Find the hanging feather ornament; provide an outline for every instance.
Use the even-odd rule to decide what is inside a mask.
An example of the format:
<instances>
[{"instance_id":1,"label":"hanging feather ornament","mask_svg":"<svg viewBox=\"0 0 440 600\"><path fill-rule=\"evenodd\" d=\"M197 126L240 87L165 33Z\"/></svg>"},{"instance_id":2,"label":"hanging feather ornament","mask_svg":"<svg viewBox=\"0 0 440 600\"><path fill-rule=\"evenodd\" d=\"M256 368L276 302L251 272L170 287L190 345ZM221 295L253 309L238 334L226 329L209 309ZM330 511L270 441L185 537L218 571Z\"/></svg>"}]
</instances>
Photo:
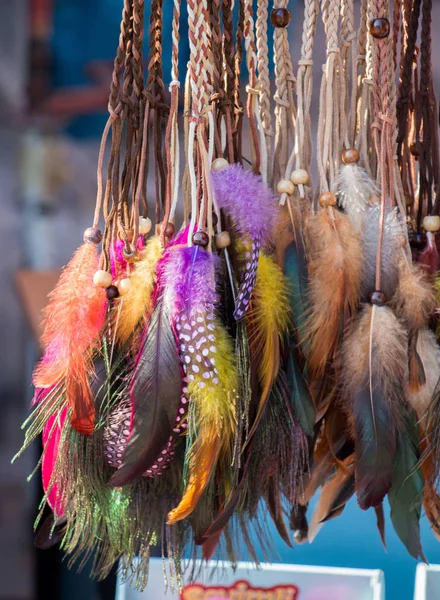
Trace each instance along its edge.
<instances>
[{"instance_id":1,"label":"hanging feather ornament","mask_svg":"<svg viewBox=\"0 0 440 600\"><path fill-rule=\"evenodd\" d=\"M261 247L268 243L276 218L276 201L270 189L266 187L259 177L248 171L244 171L240 165L235 164L227 167L218 172L212 173L213 186L217 203L233 221L235 229L244 239L245 249L243 263L244 263L240 276L240 288L237 295L234 316L236 320L241 319L247 311L257 275L258 259Z\"/></svg>"},{"instance_id":2,"label":"hanging feather ornament","mask_svg":"<svg viewBox=\"0 0 440 600\"><path fill-rule=\"evenodd\" d=\"M330 207L322 210L308 219L306 226L309 255L309 284L308 288L310 309L303 338L309 340L310 348L308 368L315 377L323 375L328 363L334 356L343 329L356 310L360 297L360 286L363 263L362 250L359 234L355 232L348 216ZM333 194L327 193L331 202L334 198Z\"/></svg>"},{"instance_id":3,"label":"hanging feather ornament","mask_svg":"<svg viewBox=\"0 0 440 600\"><path fill-rule=\"evenodd\" d=\"M92 435L95 421L95 410L91 393L88 375L92 362L93 353L99 346L100 341L99 334L104 324L106 299L104 290L93 282L98 266L98 252L95 244L86 241L76 252L74 256L63 272L57 285L50 297L50 301L45 313L45 324L42 342L45 349L44 357L35 370L33 380L36 388L49 388L64 380L67 400L72 410L72 422L75 429L85 435Z\"/></svg>"}]
</instances>

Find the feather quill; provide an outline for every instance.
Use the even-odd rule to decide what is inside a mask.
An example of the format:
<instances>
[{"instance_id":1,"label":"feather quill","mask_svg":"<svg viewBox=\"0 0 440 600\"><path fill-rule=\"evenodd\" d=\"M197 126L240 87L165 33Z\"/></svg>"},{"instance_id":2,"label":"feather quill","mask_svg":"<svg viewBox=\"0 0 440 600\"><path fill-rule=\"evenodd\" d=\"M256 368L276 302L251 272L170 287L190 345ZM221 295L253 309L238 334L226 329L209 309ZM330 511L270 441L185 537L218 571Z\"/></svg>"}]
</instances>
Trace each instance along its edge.
<instances>
[{"instance_id":1,"label":"feather quill","mask_svg":"<svg viewBox=\"0 0 440 600\"><path fill-rule=\"evenodd\" d=\"M277 214L277 203L274 194L263 182L261 178L249 171L244 171L241 165L234 164L216 173L212 173L213 186L217 203L233 221L236 230L249 244L244 253L244 265L240 278L240 286L237 296L234 315L236 320L241 319L247 311L255 282L260 248L268 242L274 226Z\"/></svg>"},{"instance_id":2,"label":"feather quill","mask_svg":"<svg viewBox=\"0 0 440 600\"><path fill-rule=\"evenodd\" d=\"M400 408L404 394L407 377L407 344L406 333L389 307L368 306L364 307L350 334L345 339L342 350L343 378L343 393L355 443L355 466L356 488L359 504L362 509L378 506L391 487L393 463L396 450L397 435L400 422Z\"/></svg>"},{"instance_id":3,"label":"feather quill","mask_svg":"<svg viewBox=\"0 0 440 600\"><path fill-rule=\"evenodd\" d=\"M338 345L342 327L348 320L357 307L360 294L360 281L363 262L360 237L354 230L348 217L336 210L331 211L334 217L326 210L322 210L307 220L307 236L310 256L309 267L309 290L310 310L305 329L304 338L309 341L310 349L308 368L315 377L323 375L328 361L333 355Z\"/></svg>"},{"instance_id":4,"label":"feather quill","mask_svg":"<svg viewBox=\"0 0 440 600\"><path fill-rule=\"evenodd\" d=\"M156 281L156 273L157 265L163 254L163 248L161 243L160 236L153 236L148 242L144 251L143 250L141 260L135 263L133 271L130 277L131 287L118 301L122 306L119 317L117 332L117 339L121 346L124 346L139 325L144 325L152 310L153 306L153 292Z\"/></svg>"},{"instance_id":5,"label":"feather quill","mask_svg":"<svg viewBox=\"0 0 440 600\"><path fill-rule=\"evenodd\" d=\"M262 412L280 368L280 346L283 338L288 332L290 312L289 298L287 288L287 283L281 270L271 257L261 254L259 260L255 287L251 307L248 314L249 333L252 359L257 361L257 368L259 380L261 387L261 392L251 428L248 435L248 440L252 437L259 422Z\"/></svg>"},{"instance_id":6,"label":"feather quill","mask_svg":"<svg viewBox=\"0 0 440 600\"><path fill-rule=\"evenodd\" d=\"M64 378L67 400L72 409L72 425L80 434L89 435L93 433L95 418L95 410L88 375L91 365L94 351L99 347L100 339L99 334L104 324L106 302L104 290L94 285L93 277L98 267L98 251L94 244L85 243L76 252L70 262L64 270L56 287L50 295L50 302L45 311L45 322L42 342L45 352L42 360L35 369L33 380L36 388L50 388Z\"/></svg>"},{"instance_id":7,"label":"feather quill","mask_svg":"<svg viewBox=\"0 0 440 600\"><path fill-rule=\"evenodd\" d=\"M365 170L357 165L352 164L348 164L342 166L334 182L334 188L338 196L339 203L350 219L357 232L362 230L367 213L367 208L370 203L370 198L377 194L377 187Z\"/></svg>"}]
</instances>

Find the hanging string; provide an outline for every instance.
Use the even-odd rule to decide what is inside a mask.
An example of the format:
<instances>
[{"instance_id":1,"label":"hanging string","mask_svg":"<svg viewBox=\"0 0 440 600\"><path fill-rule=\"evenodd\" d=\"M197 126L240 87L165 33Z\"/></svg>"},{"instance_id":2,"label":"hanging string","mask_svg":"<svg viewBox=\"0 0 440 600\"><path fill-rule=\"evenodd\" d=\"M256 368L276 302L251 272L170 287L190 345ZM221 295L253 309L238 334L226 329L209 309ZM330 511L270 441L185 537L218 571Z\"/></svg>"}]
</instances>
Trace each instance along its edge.
<instances>
[{"instance_id":1,"label":"hanging string","mask_svg":"<svg viewBox=\"0 0 440 600\"><path fill-rule=\"evenodd\" d=\"M258 91L259 117L261 124L262 137L260 139L260 144L262 160L261 172L263 180L266 184L271 181L272 171L272 145L274 134L271 121L271 85L269 73L269 59L268 36L268 0L258 0L257 12L256 29L257 62L258 70Z\"/></svg>"},{"instance_id":2,"label":"hanging string","mask_svg":"<svg viewBox=\"0 0 440 600\"><path fill-rule=\"evenodd\" d=\"M246 65L249 75L249 84L246 89L247 93L247 102L246 106L250 129L250 146L253 170L256 174L260 174L261 162L257 123L256 123L258 112L258 101L259 91L256 86L257 82L256 71L256 67L257 59L255 41L253 11L252 0L245 0L244 5L244 32L243 30L246 54ZM266 169L267 157L265 154L265 171Z\"/></svg>"}]
</instances>

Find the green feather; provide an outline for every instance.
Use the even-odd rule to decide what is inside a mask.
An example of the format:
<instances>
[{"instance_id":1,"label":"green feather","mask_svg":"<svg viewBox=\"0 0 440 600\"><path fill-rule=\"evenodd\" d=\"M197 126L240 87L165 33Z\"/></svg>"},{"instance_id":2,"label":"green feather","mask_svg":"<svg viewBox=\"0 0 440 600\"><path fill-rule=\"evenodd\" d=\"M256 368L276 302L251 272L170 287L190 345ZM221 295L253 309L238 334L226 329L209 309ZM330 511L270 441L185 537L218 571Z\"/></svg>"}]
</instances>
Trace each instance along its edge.
<instances>
[{"instance_id":1,"label":"green feather","mask_svg":"<svg viewBox=\"0 0 440 600\"><path fill-rule=\"evenodd\" d=\"M393 466L393 473L392 486L388 495L391 511L391 518L395 530L400 539L412 557L424 559L420 538L420 520L424 486L424 478L419 465L418 441L418 432L414 415L406 415L405 420L405 431L398 435L396 453Z\"/></svg>"},{"instance_id":2,"label":"green feather","mask_svg":"<svg viewBox=\"0 0 440 600\"><path fill-rule=\"evenodd\" d=\"M298 424L300 425L307 437L313 436L316 412L314 404L309 390L304 377L291 351L287 364L287 378L291 396L291 401Z\"/></svg>"},{"instance_id":3,"label":"green feather","mask_svg":"<svg viewBox=\"0 0 440 600\"><path fill-rule=\"evenodd\" d=\"M308 311L307 286L307 270L303 253L297 246L294 241L285 249L284 260L284 274L288 282L288 292L290 305L293 317L293 322L295 326L303 355L306 359L310 352L309 342L304 335Z\"/></svg>"}]
</instances>

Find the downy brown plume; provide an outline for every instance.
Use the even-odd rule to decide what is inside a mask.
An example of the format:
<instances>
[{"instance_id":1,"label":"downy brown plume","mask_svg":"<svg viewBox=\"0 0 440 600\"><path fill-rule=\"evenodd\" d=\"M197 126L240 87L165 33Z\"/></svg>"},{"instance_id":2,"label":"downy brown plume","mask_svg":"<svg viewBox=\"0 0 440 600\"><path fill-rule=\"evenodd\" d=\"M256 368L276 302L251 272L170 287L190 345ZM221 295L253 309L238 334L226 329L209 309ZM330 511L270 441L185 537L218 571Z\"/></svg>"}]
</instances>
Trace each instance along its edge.
<instances>
[{"instance_id":1,"label":"downy brown plume","mask_svg":"<svg viewBox=\"0 0 440 600\"><path fill-rule=\"evenodd\" d=\"M360 237L354 230L348 217L336 210L320 210L317 214L309 218L306 225L307 237L310 258L309 265L309 298L311 306L304 335L310 342L310 351L308 367L312 375L319 376L324 373L327 363L333 356L338 344L344 325L348 323L359 302L360 292L360 282L363 264Z\"/></svg>"},{"instance_id":2,"label":"downy brown plume","mask_svg":"<svg viewBox=\"0 0 440 600\"><path fill-rule=\"evenodd\" d=\"M58 283L51 295L49 304L45 311L44 332L41 340L45 351L43 359L35 369L33 381L36 388L49 388L65 378L66 398L72 410L72 424L77 431L85 435L92 435L94 426L95 410L90 388L89 375L92 368L92 356L100 343L99 334L104 324L105 308L105 291L94 284L93 277L98 267L98 250L94 244L84 243L77 251L62 273Z\"/></svg>"},{"instance_id":3,"label":"downy brown plume","mask_svg":"<svg viewBox=\"0 0 440 600\"><path fill-rule=\"evenodd\" d=\"M342 376L342 392L345 406L355 442L355 470L356 490L359 504L362 509L379 506L391 486L397 436L401 420L401 406L405 404L404 396L407 377L407 334L389 307L365 305L343 344L341 360L343 365Z\"/></svg>"}]
</instances>

